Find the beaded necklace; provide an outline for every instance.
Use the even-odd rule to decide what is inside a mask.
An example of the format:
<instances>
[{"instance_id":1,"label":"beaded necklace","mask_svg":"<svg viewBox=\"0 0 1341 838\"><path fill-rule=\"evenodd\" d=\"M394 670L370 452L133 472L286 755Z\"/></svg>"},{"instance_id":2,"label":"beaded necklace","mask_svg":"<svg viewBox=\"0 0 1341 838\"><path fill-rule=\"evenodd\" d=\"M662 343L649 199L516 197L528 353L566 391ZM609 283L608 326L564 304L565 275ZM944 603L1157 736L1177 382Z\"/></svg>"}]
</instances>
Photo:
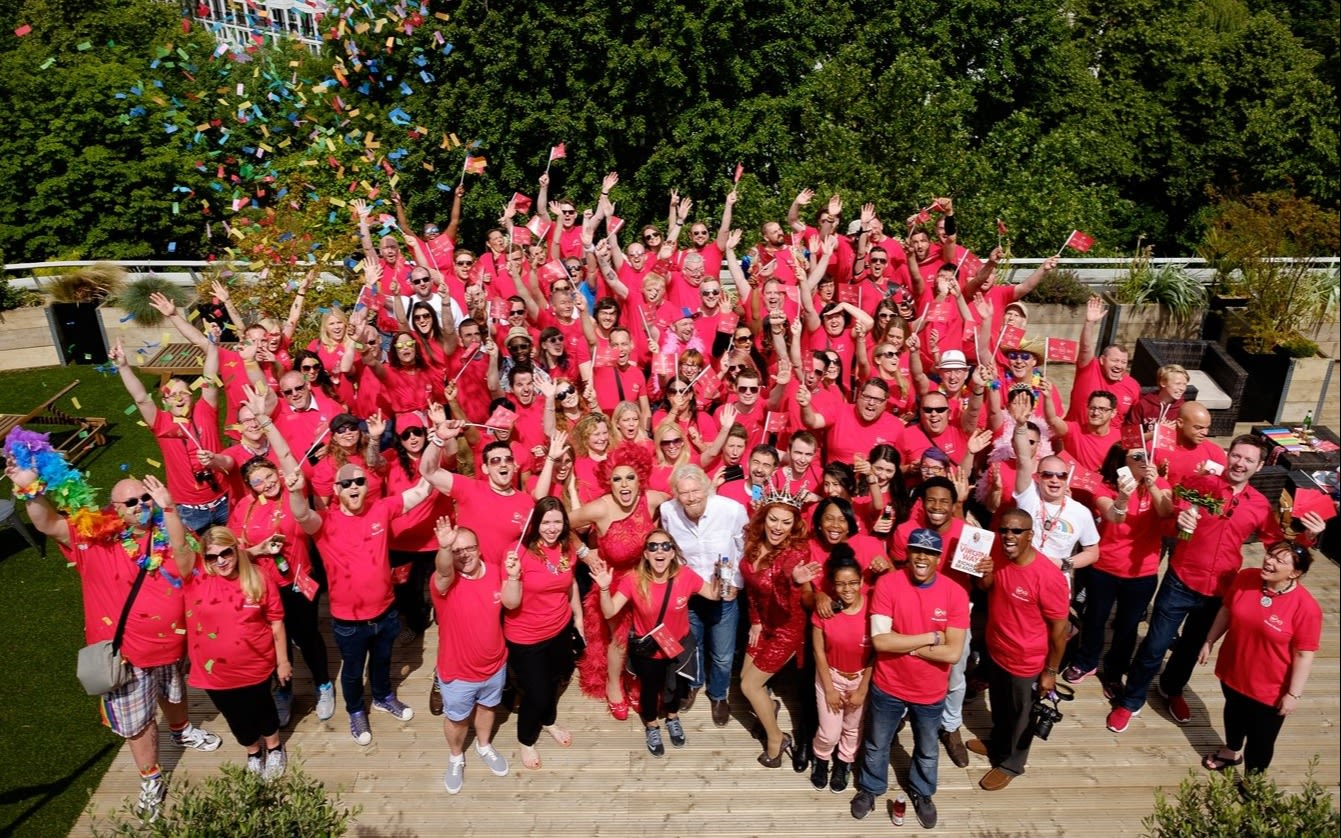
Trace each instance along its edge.
<instances>
[{"instance_id":1,"label":"beaded necklace","mask_svg":"<svg viewBox=\"0 0 1341 838\"><path fill-rule=\"evenodd\" d=\"M150 536L147 552L135 537L133 529L128 527L122 531L119 540L127 555L133 558L137 566L151 572L158 570L163 564L166 555L170 548L166 531L163 525L163 512L156 507L150 521Z\"/></svg>"}]
</instances>

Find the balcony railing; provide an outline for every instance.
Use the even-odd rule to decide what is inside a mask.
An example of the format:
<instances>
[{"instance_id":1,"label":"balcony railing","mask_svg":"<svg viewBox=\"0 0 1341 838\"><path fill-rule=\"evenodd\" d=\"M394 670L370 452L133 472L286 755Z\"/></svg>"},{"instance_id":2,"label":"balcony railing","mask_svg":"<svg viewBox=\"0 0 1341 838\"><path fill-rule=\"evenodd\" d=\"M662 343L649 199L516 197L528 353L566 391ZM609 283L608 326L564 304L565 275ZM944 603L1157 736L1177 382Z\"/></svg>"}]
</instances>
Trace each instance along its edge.
<instances>
[{"instance_id":1,"label":"balcony railing","mask_svg":"<svg viewBox=\"0 0 1341 838\"><path fill-rule=\"evenodd\" d=\"M195 19L210 30L222 45L238 48L256 44L258 39L277 40L288 37L296 38L314 51L320 48L322 40L319 21L329 8L325 0L186 0L190 5Z\"/></svg>"}]
</instances>

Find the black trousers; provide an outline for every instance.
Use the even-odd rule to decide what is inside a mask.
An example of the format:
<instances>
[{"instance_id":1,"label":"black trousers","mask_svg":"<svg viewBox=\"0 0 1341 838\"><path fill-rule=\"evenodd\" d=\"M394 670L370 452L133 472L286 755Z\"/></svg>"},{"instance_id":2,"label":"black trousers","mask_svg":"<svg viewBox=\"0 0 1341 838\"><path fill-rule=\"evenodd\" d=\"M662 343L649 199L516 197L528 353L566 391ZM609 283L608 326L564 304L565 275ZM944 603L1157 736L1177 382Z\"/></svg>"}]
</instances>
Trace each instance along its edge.
<instances>
[{"instance_id":1,"label":"black trousers","mask_svg":"<svg viewBox=\"0 0 1341 838\"><path fill-rule=\"evenodd\" d=\"M508 641L508 661L512 669L513 683L522 693L518 716L518 741L524 746L533 746L537 740L542 728L555 723L560 685L571 676L574 668L571 634L574 625L571 621L552 638L534 644L516 644Z\"/></svg>"},{"instance_id":2,"label":"black trousers","mask_svg":"<svg viewBox=\"0 0 1341 838\"><path fill-rule=\"evenodd\" d=\"M1242 751L1245 772L1261 772L1268 768L1273 757L1275 743L1285 719L1275 707L1264 704L1232 689L1222 683L1222 689L1225 699L1223 715L1226 745L1229 750Z\"/></svg>"},{"instance_id":3,"label":"black trousers","mask_svg":"<svg viewBox=\"0 0 1341 838\"><path fill-rule=\"evenodd\" d=\"M427 583L434 569L436 551L407 552L392 550L390 554L390 564L393 569L410 564L408 581L394 586L394 600L396 608L401 615L403 625L418 634L423 634L429 626L431 607L427 595Z\"/></svg>"},{"instance_id":4,"label":"black trousers","mask_svg":"<svg viewBox=\"0 0 1341 838\"><path fill-rule=\"evenodd\" d=\"M671 671L676 662L672 659L660 658L648 658L630 654L628 658L630 667L640 682L639 716L646 726L655 723L659 717L679 712L681 704L688 694L689 680L676 675Z\"/></svg>"},{"instance_id":5,"label":"black trousers","mask_svg":"<svg viewBox=\"0 0 1341 838\"><path fill-rule=\"evenodd\" d=\"M287 639L291 645L298 647L317 687L331 681L326 644L319 627L319 606L321 591L311 600L290 585L280 587L281 600L285 611L284 622Z\"/></svg>"},{"instance_id":6,"label":"black trousers","mask_svg":"<svg viewBox=\"0 0 1341 838\"><path fill-rule=\"evenodd\" d=\"M207 693L228 724L237 742L245 748L251 747L265 737L275 735L279 728L278 716L270 690L270 676L254 685L231 689L206 689Z\"/></svg>"},{"instance_id":7,"label":"black trousers","mask_svg":"<svg viewBox=\"0 0 1341 838\"><path fill-rule=\"evenodd\" d=\"M1022 677L1013 675L1001 667L994 667L989 685L989 698L993 723L990 744L992 764L1013 775L1024 773L1032 741L1031 715L1037 677Z\"/></svg>"}]
</instances>

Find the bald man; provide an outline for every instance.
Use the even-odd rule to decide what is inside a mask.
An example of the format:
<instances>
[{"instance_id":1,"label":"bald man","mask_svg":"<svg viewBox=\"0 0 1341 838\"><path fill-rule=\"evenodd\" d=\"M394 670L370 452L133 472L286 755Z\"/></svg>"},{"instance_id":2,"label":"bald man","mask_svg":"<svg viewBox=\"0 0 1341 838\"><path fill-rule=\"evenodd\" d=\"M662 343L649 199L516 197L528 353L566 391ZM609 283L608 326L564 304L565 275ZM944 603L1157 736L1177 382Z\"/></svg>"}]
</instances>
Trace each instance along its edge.
<instances>
[{"instance_id":1,"label":"bald man","mask_svg":"<svg viewBox=\"0 0 1341 838\"><path fill-rule=\"evenodd\" d=\"M136 810L145 820L156 818L167 790L159 764L155 706L162 708L176 745L212 752L221 745L220 737L190 724L187 716L185 674L186 647L184 601L173 557L167 547L149 551L155 530L163 528L163 513L176 514L176 509L159 510L142 481L132 478L119 481L110 492L111 503L104 512L118 519L122 529L107 537L93 541L74 528L40 492L26 503L29 518L37 529L56 542L81 576L86 644L112 640L120 617L141 573L137 560L149 554L152 570L144 574L128 616L120 648L121 658L132 665L129 682L99 698L105 725L127 740L141 780ZM19 470L11 460L5 470L20 495L39 490L34 471ZM123 544L135 544L132 554Z\"/></svg>"},{"instance_id":2,"label":"bald man","mask_svg":"<svg viewBox=\"0 0 1341 838\"><path fill-rule=\"evenodd\" d=\"M1171 485L1180 485L1186 478L1198 474L1221 473L1228 462L1224 450L1208 438L1212 419L1208 411L1200 402L1185 402L1178 413L1175 444L1172 450L1163 449L1155 451L1155 459L1160 474L1165 476Z\"/></svg>"}]
</instances>

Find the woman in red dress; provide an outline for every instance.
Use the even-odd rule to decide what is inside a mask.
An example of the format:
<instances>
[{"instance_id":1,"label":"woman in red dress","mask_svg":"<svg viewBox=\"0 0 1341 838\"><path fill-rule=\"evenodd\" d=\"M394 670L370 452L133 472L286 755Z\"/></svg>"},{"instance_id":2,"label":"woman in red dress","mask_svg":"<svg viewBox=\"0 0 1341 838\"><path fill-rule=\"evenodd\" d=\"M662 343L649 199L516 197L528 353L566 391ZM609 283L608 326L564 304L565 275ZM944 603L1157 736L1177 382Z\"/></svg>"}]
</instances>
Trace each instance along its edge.
<instances>
[{"instance_id":1,"label":"woman in red dress","mask_svg":"<svg viewBox=\"0 0 1341 838\"><path fill-rule=\"evenodd\" d=\"M806 609L813 604L812 580L819 577L822 566L810 558L807 526L802 518L799 503L787 496L769 495L754 513L746 529L741 572L744 579L750 622L746 655L740 678L741 688L764 729L767 742L758 762L768 768L780 767L783 753L791 751L792 736L783 734L778 724L775 706L767 688L768 680L803 649L807 623Z\"/></svg>"},{"instance_id":2,"label":"woman in red dress","mask_svg":"<svg viewBox=\"0 0 1341 838\"><path fill-rule=\"evenodd\" d=\"M599 466L598 478L607 494L575 510L569 518L574 531L594 525L599 556L612 573L616 584L636 566L643 553L643 541L654 528L658 507L669 498L665 493L645 489L651 470L651 458L642 447L617 446ZM612 716L621 721L628 719L630 706L621 680L627 653L625 644L630 616L625 610L608 620L601 613L598 590L591 589L584 601L584 623L588 647L580 666L580 682L583 692L594 697L605 696Z\"/></svg>"}]
</instances>

